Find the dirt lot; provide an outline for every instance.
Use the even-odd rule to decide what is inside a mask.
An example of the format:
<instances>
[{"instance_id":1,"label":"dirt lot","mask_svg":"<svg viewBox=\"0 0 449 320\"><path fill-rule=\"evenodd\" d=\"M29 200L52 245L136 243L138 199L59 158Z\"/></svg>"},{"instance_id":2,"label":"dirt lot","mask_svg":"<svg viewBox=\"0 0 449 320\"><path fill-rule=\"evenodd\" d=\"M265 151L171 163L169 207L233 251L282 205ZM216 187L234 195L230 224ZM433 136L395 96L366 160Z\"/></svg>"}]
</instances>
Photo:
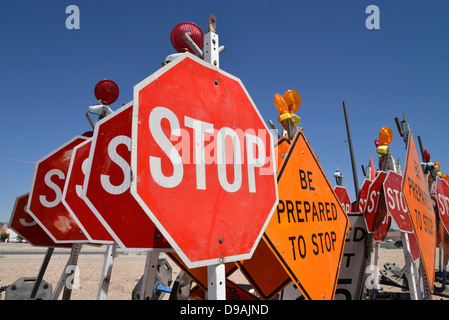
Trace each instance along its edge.
<instances>
[{"instance_id":1,"label":"dirt lot","mask_svg":"<svg viewBox=\"0 0 449 320\"><path fill-rule=\"evenodd\" d=\"M41 253L25 254L8 254L13 249L23 250L35 248L27 244L5 243L0 243L0 287L11 284L21 277L36 277L41 266L45 250L41 250ZM144 271L146 254L118 254L114 261L111 280L107 297L108 300L130 300L134 288ZM71 300L96 300L102 271L105 246L95 247L83 246L78 262L79 278L79 288L73 290ZM53 254L43 279L49 283L55 288L69 257L69 249L64 253ZM400 267L404 266L403 249L381 249L379 265L382 270L384 262L393 262ZM248 284L243 275L238 271L231 276L231 280L238 284ZM163 253L159 256L167 258L173 270L172 277L174 281L181 270ZM400 288L387 285L381 285L382 290L390 292L401 292ZM3 292L2 299L6 296ZM165 299L169 298L167 293Z\"/></svg>"},{"instance_id":2,"label":"dirt lot","mask_svg":"<svg viewBox=\"0 0 449 320\"><path fill-rule=\"evenodd\" d=\"M5 252L17 248L19 252L26 249L37 249L28 244L16 243L0 243L0 287L9 285L21 277L37 277L45 254L45 248L40 254L34 253L29 255L21 254L5 254ZM113 265L111 279L107 296L107 300L130 300L132 296L132 292L134 288L144 272L146 256L146 253L134 254L122 254L116 254ZM72 290L71 300L96 300L97 298L104 260L104 254L106 250L106 246L95 247L89 246L83 246L77 263L79 274L79 288ZM67 252L59 255L56 248L53 254L44 276L44 280L51 284L54 290L58 282L69 258L70 249L61 249ZM172 269L172 280L174 281L179 274L180 270L174 262L165 254L161 253L159 258L166 258L169 262ZM243 275L238 271L231 276L231 280L241 284L248 284ZM168 294L165 294L164 300L168 298ZM1 299L5 298L4 292ZM62 293L59 298L61 299Z\"/></svg>"}]
</instances>

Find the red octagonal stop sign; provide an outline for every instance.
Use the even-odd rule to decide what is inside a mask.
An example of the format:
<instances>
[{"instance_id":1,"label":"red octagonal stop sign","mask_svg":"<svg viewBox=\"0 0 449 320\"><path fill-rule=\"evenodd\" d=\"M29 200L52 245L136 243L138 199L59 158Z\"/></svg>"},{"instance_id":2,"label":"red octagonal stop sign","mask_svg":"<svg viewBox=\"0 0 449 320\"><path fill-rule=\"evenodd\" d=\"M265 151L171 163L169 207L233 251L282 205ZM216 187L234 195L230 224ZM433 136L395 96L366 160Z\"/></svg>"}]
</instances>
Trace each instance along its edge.
<instances>
[{"instance_id":1,"label":"red octagonal stop sign","mask_svg":"<svg viewBox=\"0 0 449 320\"><path fill-rule=\"evenodd\" d=\"M88 159L86 174L82 191L82 196L85 202L92 212L121 247L126 250L158 250L171 251L170 246L157 229L152 221L142 209L130 192L131 125L132 109L132 103L128 103L117 110L113 113L97 122ZM98 228L91 223L90 227Z\"/></svg>"},{"instance_id":2,"label":"red octagonal stop sign","mask_svg":"<svg viewBox=\"0 0 449 320\"><path fill-rule=\"evenodd\" d=\"M390 171L387 176L383 183L384 193L386 205L388 212L394 220L400 231L409 233L413 233L413 229L405 200L402 193L402 177L400 174Z\"/></svg>"},{"instance_id":3,"label":"red octagonal stop sign","mask_svg":"<svg viewBox=\"0 0 449 320\"><path fill-rule=\"evenodd\" d=\"M367 227L368 232L373 233L377 232L387 212L385 205L385 200L382 194L383 190L383 183L388 173L381 171L369 187L367 202L364 213L365 220Z\"/></svg>"},{"instance_id":4,"label":"red octagonal stop sign","mask_svg":"<svg viewBox=\"0 0 449 320\"><path fill-rule=\"evenodd\" d=\"M338 185L334 187L334 191L343 208L346 213L349 213L351 210L351 203L349 195L346 188L341 186L338 186Z\"/></svg>"},{"instance_id":5,"label":"red octagonal stop sign","mask_svg":"<svg viewBox=\"0 0 449 320\"><path fill-rule=\"evenodd\" d=\"M278 199L273 157L273 142L269 131L249 95L240 80L220 70L190 54L186 53L134 87L134 101L132 143L132 169L131 192L185 263L190 268L250 258L275 209Z\"/></svg>"},{"instance_id":6,"label":"red octagonal stop sign","mask_svg":"<svg viewBox=\"0 0 449 320\"><path fill-rule=\"evenodd\" d=\"M438 177L436 179L436 189L435 189L437 200L437 204L440 218L446 231L449 230L449 186L446 181Z\"/></svg>"},{"instance_id":7,"label":"red octagonal stop sign","mask_svg":"<svg viewBox=\"0 0 449 320\"><path fill-rule=\"evenodd\" d=\"M33 180L28 202L28 212L40 226L44 229L54 242L58 243L73 242L88 242L87 238L62 202L62 195L73 150L74 147L88 138L79 135L72 139L37 162L34 173Z\"/></svg>"}]
</instances>

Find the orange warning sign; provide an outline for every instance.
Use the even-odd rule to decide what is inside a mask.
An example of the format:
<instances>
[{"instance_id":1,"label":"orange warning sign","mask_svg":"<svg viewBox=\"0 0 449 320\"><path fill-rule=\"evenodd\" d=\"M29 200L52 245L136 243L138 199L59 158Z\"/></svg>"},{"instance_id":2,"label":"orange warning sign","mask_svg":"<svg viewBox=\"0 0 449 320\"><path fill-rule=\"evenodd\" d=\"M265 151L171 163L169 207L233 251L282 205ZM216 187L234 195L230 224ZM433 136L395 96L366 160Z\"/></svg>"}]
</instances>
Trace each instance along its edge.
<instances>
[{"instance_id":1,"label":"orange warning sign","mask_svg":"<svg viewBox=\"0 0 449 320\"><path fill-rule=\"evenodd\" d=\"M276 166L278 169L286 157L290 146L290 140L286 137L281 137L275 144L274 146L274 150L277 161Z\"/></svg>"},{"instance_id":2,"label":"orange warning sign","mask_svg":"<svg viewBox=\"0 0 449 320\"><path fill-rule=\"evenodd\" d=\"M340 265L343 253L346 234L349 227L349 220L303 133L300 129L293 140L288 153L278 171L277 177L278 181L279 203L275 212L265 231L264 239L270 248L275 254L289 275L307 299L333 299L337 283Z\"/></svg>"},{"instance_id":3,"label":"orange warning sign","mask_svg":"<svg viewBox=\"0 0 449 320\"><path fill-rule=\"evenodd\" d=\"M263 300L270 300L280 291L292 281L279 261L264 241L260 241L251 259L240 261L236 263L242 273Z\"/></svg>"},{"instance_id":4,"label":"orange warning sign","mask_svg":"<svg viewBox=\"0 0 449 320\"><path fill-rule=\"evenodd\" d=\"M409 133L405 167L402 183L402 189L417 240L426 275L427 283L432 293L433 292L434 284L435 257L436 239L436 218L426 179L423 172L411 129Z\"/></svg>"}]
</instances>

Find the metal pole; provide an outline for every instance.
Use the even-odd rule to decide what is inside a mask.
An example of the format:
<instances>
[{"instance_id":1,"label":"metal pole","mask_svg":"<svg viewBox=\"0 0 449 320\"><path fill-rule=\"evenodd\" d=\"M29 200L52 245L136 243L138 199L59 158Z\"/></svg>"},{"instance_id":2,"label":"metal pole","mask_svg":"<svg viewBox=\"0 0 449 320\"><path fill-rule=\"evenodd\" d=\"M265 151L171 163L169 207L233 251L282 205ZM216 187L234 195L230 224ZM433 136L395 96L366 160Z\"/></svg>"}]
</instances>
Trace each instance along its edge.
<instances>
[{"instance_id":1,"label":"metal pole","mask_svg":"<svg viewBox=\"0 0 449 320\"><path fill-rule=\"evenodd\" d=\"M64 270L65 274L65 279L64 281L65 285L63 291L62 300L70 300L72 291L72 287L74 279L71 279L71 283L67 283L68 278L76 272L76 269L79 255L82 247L82 243L76 243L72 245L72 247L71 254L69 260L69 271L67 268Z\"/></svg>"},{"instance_id":2,"label":"metal pole","mask_svg":"<svg viewBox=\"0 0 449 320\"><path fill-rule=\"evenodd\" d=\"M408 234L405 232L401 232L401 238L403 245L403 251L404 255L405 265L406 278L407 278L410 295L411 300L420 300L419 291L419 286L416 280L417 273L416 269L415 264L411 255L410 244Z\"/></svg>"},{"instance_id":3,"label":"metal pole","mask_svg":"<svg viewBox=\"0 0 449 320\"><path fill-rule=\"evenodd\" d=\"M225 274L225 266L224 262L219 264L207 266L208 287L207 294L207 300L226 300L226 290L225 283L226 279Z\"/></svg>"},{"instance_id":4,"label":"metal pole","mask_svg":"<svg viewBox=\"0 0 449 320\"><path fill-rule=\"evenodd\" d=\"M62 290L64 289L62 300L70 300L72 284L68 284L67 281L69 277L76 269L78 258L82 245L82 243L76 243L72 245L70 256L58 282L52 296L52 300L57 300Z\"/></svg>"},{"instance_id":5,"label":"metal pole","mask_svg":"<svg viewBox=\"0 0 449 320\"><path fill-rule=\"evenodd\" d=\"M422 159L424 162L424 150L421 138L421 136L418 136L418 138L421 154Z\"/></svg>"},{"instance_id":6,"label":"metal pole","mask_svg":"<svg viewBox=\"0 0 449 320\"><path fill-rule=\"evenodd\" d=\"M37 278L30 296L30 300L35 298L42 280L46 270L49 262L54 251L54 247L48 247L47 250L46 254L43 261Z\"/></svg>"},{"instance_id":7,"label":"metal pole","mask_svg":"<svg viewBox=\"0 0 449 320\"><path fill-rule=\"evenodd\" d=\"M107 245L102 272L99 288L97 296L97 300L104 300L106 299L109 287L114 259L117 244L115 243Z\"/></svg>"},{"instance_id":8,"label":"metal pole","mask_svg":"<svg viewBox=\"0 0 449 320\"><path fill-rule=\"evenodd\" d=\"M156 280L156 276L159 258L159 252L155 251L151 251L147 253L144 273L143 277L141 290L140 295L140 300L151 300Z\"/></svg>"},{"instance_id":9,"label":"metal pole","mask_svg":"<svg viewBox=\"0 0 449 320\"><path fill-rule=\"evenodd\" d=\"M378 292L379 286L379 256L380 242L378 241L376 241L374 247L374 270L373 285L373 289L374 299L377 299Z\"/></svg>"},{"instance_id":10,"label":"metal pole","mask_svg":"<svg viewBox=\"0 0 449 320\"><path fill-rule=\"evenodd\" d=\"M226 300L225 285L225 270L224 263L217 263L219 264L211 265L207 266L208 290L207 295L209 300ZM219 39L218 35L216 33L216 17L210 14L209 19L209 25L208 32L204 36L204 60L212 64L218 69L219 67L219 47L218 43Z\"/></svg>"},{"instance_id":11,"label":"metal pole","mask_svg":"<svg viewBox=\"0 0 449 320\"><path fill-rule=\"evenodd\" d=\"M353 150L352 141L349 125L347 114L346 104L344 100L343 102L343 106L345 118L347 132L349 148L350 152L352 167L354 183L355 191L356 195L356 199L359 193L359 186L356 168Z\"/></svg>"}]
</instances>

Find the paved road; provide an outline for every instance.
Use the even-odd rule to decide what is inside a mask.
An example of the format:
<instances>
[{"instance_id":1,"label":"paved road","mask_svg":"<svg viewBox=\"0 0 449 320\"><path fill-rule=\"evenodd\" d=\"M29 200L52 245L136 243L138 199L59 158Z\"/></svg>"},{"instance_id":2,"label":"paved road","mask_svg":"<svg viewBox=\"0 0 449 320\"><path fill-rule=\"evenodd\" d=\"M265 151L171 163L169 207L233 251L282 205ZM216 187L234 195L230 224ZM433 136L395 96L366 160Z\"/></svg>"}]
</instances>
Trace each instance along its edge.
<instances>
[{"instance_id":1,"label":"paved road","mask_svg":"<svg viewBox=\"0 0 449 320\"><path fill-rule=\"evenodd\" d=\"M9 258L4 256L0 258L0 263L14 263L35 262L42 262L44 257L22 258ZM146 256L128 256L124 255L124 256L115 257L114 261L142 261L146 259ZM103 262L105 258L99 257L91 257L81 256L77 259L80 261ZM62 256L52 256L51 261L67 261L69 256L60 257Z\"/></svg>"},{"instance_id":2,"label":"paved road","mask_svg":"<svg viewBox=\"0 0 449 320\"><path fill-rule=\"evenodd\" d=\"M48 249L45 247L34 247L30 245L26 244L5 243L1 243L0 248L0 256L9 255L44 255ZM83 245L80 254L81 255L87 254L92 255L104 255L106 251L107 246L105 245L98 246L90 245ZM72 248L54 248L54 254L70 254ZM117 255L136 254L142 254L142 256L146 256L146 252L125 252L121 249L117 247L116 252Z\"/></svg>"}]
</instances>

